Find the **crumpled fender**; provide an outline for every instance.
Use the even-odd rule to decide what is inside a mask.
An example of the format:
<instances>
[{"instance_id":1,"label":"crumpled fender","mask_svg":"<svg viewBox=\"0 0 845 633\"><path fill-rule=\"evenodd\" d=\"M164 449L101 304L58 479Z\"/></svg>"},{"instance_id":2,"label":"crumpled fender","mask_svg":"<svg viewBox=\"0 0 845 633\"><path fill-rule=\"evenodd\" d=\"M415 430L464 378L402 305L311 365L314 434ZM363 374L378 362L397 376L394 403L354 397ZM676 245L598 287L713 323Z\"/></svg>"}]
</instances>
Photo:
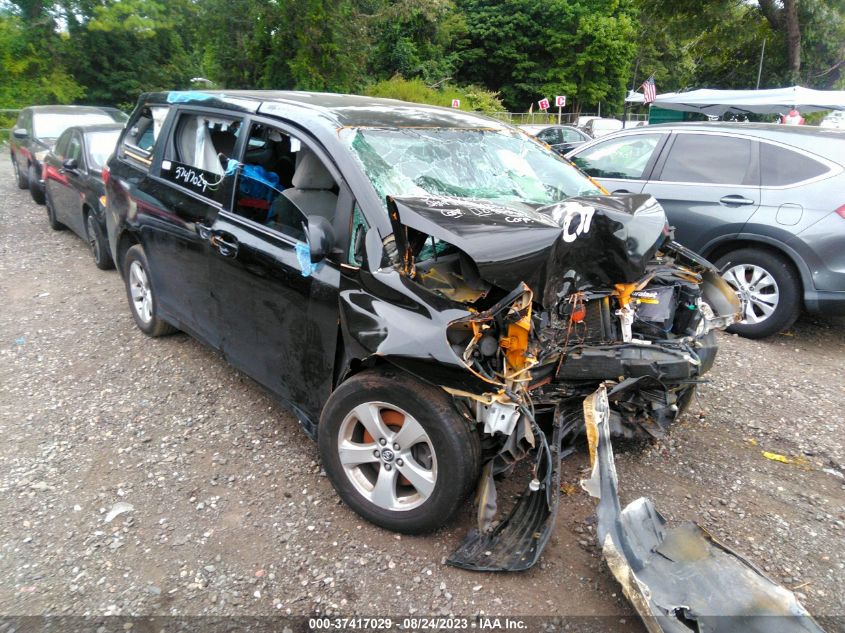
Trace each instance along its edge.
<instances>
[{"instance_id":1,"label":"crumpled fender","mask_svg":"<svg viewBox=\"0 0 845 633\"><path fill-rule=\"evenodd\" d=\"M479 394L499 392L503 386L484 377L471 369L454 353L447 340L447 328L451 322L471 316L470 312L453 302L427 290L391 268L371 273L363 269L359 270L359 285L342 283L339 295L340 317L343 323L344 343L347 355L363 360L373 356L380 357L429 383L459 391L465 391Z\"/></svg>"}]
</instances>

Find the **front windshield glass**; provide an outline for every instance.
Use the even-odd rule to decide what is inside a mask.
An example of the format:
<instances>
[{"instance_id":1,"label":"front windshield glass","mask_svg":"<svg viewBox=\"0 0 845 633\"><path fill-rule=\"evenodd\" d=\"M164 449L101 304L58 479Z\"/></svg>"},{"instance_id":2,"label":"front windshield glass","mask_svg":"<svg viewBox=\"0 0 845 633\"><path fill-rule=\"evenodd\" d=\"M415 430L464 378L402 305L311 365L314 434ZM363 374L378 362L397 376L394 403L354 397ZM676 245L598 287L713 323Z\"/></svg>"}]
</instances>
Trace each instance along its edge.
<instances>
[{"instance_id":1,"label":"front windshield glass","mask_svg":"<svg viewBox=\"0 0 845 633\"><path fill-rule=\"evenodd\" d=\"M89 133L86 137L89 162L92 169L97 171L101 171L103 166L114 151L120 134L120 130L111 130Z\"/></svg>"},{"instance_id":2,"label":"front windshield glass","mask_svg":"<svg viewBox=\"0 0 845 633\"><path fill-rule=\"evenodd\" d=\"M72 126L79 126L103 123L115 123L114 119L106 113L87 112L89 113L59 114L45 113L35 114L33 117L33 134L36 138L45 139L53 139L58 138L65 129Z\"/></svg>"},{"instance_id":3,"label":"front windshield glass","mask_svg":"<svg viewBox=\"0 0 845 633\"><path fill-rule=\"evenodd\" d=\"M348 145L384 203L386 196L416 196L437 195L487 200L499 203L520 202L537 205L553 204L572 196L600 194L600 190L577 170L554 153L520 132L507 130L439 128L404 129L348 128L342 132Z\"/></svg>"}]
</instances>

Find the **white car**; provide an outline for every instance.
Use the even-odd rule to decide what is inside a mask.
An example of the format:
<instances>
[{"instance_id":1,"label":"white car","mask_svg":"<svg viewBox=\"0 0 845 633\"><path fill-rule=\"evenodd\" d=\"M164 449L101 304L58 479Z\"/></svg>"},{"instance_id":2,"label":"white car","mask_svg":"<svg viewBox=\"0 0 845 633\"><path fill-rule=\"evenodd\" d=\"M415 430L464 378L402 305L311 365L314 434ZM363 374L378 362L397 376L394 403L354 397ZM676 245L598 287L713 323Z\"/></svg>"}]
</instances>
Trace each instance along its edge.
<instances>
[{"instance_id":1,"label":"white car","mask_svg":"<svg viewBox=\"0 0 845 633\"><path fill-rule=\"evenodd\" d=\"M606 118L593 118L587 122L584 128L584 131L594 138L598 138L619 130L623 129L623 124L621 120Z\"/></svg>"},{"instance_id":2,"label":"white car","mask_svg":"<svg viewBox=\"0 0 845 633\"><path fill-rule=\"evenodd\" d=\"M833 129L845 129L845 111L834 111L829 114L820 122L819 127Z\"/></svg>"}]
</instances>

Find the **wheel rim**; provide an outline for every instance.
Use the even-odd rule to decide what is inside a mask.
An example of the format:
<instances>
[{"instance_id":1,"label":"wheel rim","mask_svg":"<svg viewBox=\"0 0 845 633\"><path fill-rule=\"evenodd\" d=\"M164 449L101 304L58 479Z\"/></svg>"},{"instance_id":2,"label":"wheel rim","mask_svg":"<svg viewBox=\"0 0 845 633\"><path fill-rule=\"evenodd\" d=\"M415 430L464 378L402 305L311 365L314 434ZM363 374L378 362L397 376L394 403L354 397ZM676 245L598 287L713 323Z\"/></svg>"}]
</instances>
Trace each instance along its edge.
<instances>
[{"instance_id":1,"label":"wheel rim","mask_svg":"<svg viewBox=\"0 0 845 633\"><path fill-rule=\"evenodd\" d=\"M130 267L129 278L130 290L133 308L136 314L143 323L148 324L152 319L152 294L147 274L142 265L137 261L133 261Z\"/></svg>"},{"instance_id":2,"label":"wheel rim","mask_svg":"<svg viewBox=\"0 0 845 633\"><path fill-rule=\"evenodd\" d=\"M773 276L766 270L759 266L751 264L738 264L726 270L723 274L725 281L734 288L745 306L743 324L758 324L771 317L777 308L779 301L779 287Z\"/></svg>"},{"instance_id":3,"label":"wheel rim","mask_svg":"<svg viewBox=\"0 0 845 633\"><path fill-rule=\"evenodd\" d=\"M354 408L343 420L338 433L338 455L345 475L361 495L371 503L382 509L393 511L411 510L423 504L434 493L437 477L437 460L430 437L415 418L402 409L384 402L365 402Z\"/></svg>"},{"instance_id":4,"label":"wheel rim","mask_svg":"<svg viewBox=\"0 0 845 633\"><path fill-rule=\"evenodd\" d=\"M86 221L89 245L91 249L95 262L99 263L101 255L100 244L97 235L94 217L90 214L89 214Z\"/></svg>"}]
</instances>

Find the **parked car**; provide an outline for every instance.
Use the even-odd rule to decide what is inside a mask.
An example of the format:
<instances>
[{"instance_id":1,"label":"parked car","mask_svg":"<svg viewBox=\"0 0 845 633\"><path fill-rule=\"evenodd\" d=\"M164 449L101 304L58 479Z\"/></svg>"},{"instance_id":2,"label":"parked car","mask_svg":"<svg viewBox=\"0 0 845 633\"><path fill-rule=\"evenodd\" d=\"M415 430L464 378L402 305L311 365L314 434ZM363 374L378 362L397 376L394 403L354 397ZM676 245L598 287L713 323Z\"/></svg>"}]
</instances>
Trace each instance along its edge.
<instances>
[{"instance_id":1,"label":"parked car","mask_svg":"<svg viewBox=\"0 0 845 633\"><path fill-rule=\"evenodd\" d=\"M452 517L474 486L484 463L484 507L495 507L493 474L520 459L535 459L533 480L522 500L533 510L511 515L514 538L499 530L507 556L483 560L486 544L463 550L451 560L464 567L518 569L531 567L548 539L557 502L554 452L582 418L582 399L605 380L634 375L612 395L614 429L625 434L661 434L689 402L697 379L711 368L716 352L714 331L738 316L739 302L711 265L668 238L665 214L650 196L595 197L599 189L561 157L506 124L465 112L370 97L271 91L214 91L143 94L107 166L108 232L112 255L124 278L130 311L139 329L154 338L180 329L213 347L294 410L304 430L318 441L323 467L342 500L363 517L389 529L416 533L437 528ZM489 538L494 513L485 512L480 533Z\"/></svg>"},{"instance_id":2,"label":"parked car","mask_svg":"<svg viewBox=\"0 0 845 633\"><path fill-rule=\"evenodd\" d=\"M580 115L576 120L574 124L575 127L582 130L584 129L589 121L595 119L599 119L603 117L595 115Z\"/></svg>"},{"instance_id":3,"label":"parked car","mask_svg":"<svg viewBox=\"0 0 845 633\"><path fill-rule=\"evenodd\" d=\"M623 129L623 122L616 119L595 117L588 120L582 129L592 138L598 138L619 130Z\"/></svg>"},{"instance_id":4,"label":"parked car","mask_svg":"<svg viewBox=\"0 0 845 633\"><path fill-rule=\"evenodd\" d=\"M840 111L833 111L829 114L825 116L819 124L819 127L831 129L845 129L845 111L838 110Z\"/></svg>"},{"instance_id":5,"label":"parked car","mask_svg":"<svg viewBox=\"0 0 845 633\"><path fill-rule=\"evenodd\" d=\"M533 125L520 125L519 128L551 146L554 151L560 154L564 154L578 146L590 140L588 135L575 127L562 125Z\"/></svg>"},{"instance_id":6,"label":"parked car","mask_svg":"<svg viewBox=\"0 0 845 633\"><path fill-rule=\"evenodd\" d=\"M123 123L128 119L127 115L116 108L106 107L72 106L31 106L21 110L12 132L9 143L11 158L17 185L22 189L29 188L32 198L39 204L44 204L43 171L42 160L53 147L64 130L73 125L80 125L106 123Z\"/></svg>"},{"instance_id":7,"label":"parked car","mask_svg":"<svg viewBox=\"0 0 845 633\"><path fill-rule=\"evenodd\" d=\"M740 123L685 123L665 124L621 132L575 149L567 157L612 192L650 193L662 204L680 242L716 263L726 279L745 300L745 319L730 329L751 338L766 337L791 326L803 308L811 312L845 314L845 132L801 126Z\"/></svg>"},{"instance_id":8,"label":"parked car","mask_svg":"<svg viewBox=\"0 0 845 633\"><path fill-rule=\"evenodd\" d=\"M106 235L105 216L105 190L101 172L107 160L114 150L123 125L112 123L87 126L74 126L64 131L51 151L44 158L45 199L49 224L55 230L70 229L89 243L96 266L104 270L114 267Z\"/></svg>"}]
</instances>

